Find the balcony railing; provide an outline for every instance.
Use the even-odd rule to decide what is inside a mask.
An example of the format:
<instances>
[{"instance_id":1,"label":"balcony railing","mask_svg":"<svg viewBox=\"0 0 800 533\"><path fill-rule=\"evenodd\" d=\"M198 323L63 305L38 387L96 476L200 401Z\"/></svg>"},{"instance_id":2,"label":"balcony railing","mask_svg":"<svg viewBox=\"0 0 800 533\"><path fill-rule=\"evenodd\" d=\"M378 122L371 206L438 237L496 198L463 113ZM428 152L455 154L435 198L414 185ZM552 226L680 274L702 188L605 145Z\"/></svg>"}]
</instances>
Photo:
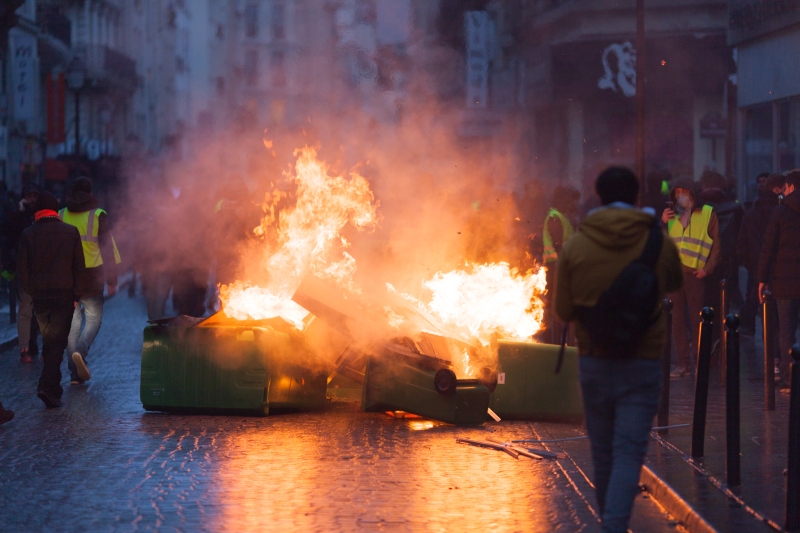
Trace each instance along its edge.
<instances>
[{"instance_id":1,"label":"balcony railing","mask_svg":"<svg viewBox=\"0 0 800 533\"><path fill-rule=\"evenodd\" d=\"M137 77L135 60L120 52L103 45L88 45L76 49L77 54L85 61L87 72L87 78L96 85L106 83L123 86L130 86L132 91Z\"/></svg>"}]
</instances>

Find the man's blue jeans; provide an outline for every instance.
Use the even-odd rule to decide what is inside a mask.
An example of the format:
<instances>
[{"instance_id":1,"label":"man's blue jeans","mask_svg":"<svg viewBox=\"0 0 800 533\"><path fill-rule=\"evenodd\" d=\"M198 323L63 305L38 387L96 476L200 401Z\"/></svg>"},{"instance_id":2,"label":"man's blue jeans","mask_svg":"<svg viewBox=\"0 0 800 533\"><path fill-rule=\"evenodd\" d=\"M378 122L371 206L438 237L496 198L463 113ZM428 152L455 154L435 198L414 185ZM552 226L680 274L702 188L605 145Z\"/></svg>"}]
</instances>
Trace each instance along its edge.
<instances>
[{"instance_id":1,"label":"man's blue jeans","mask_svg":"<svg viewBox=\"0 0 800 533\"><path fill-rule=\"evenodd\" d=\"M657 412L661 383L661 362L657 360L632 359L628 360L617 360L586 356L580 356L580 377L585 413L586 426L590 438L595 477L596 492L603 523L602 532L626 532L639 481L641 468L647 448L653 420Z\"/></svg>"},{"instance_id":2,"label":"man's blue jeans","mask_svg":"<svg viewBox=\"0 0 800 533\"><path fill-rule=\"evenodd\" d=\"M89 350L101 326L102 320L104 298L102 294L95 296L83 298L77 305L74 310L68 341L67 350L68 367L73 378L77 377L77 369L71 357L73 353L77 351L86 359Z\"/></svg>"}]
</instances>

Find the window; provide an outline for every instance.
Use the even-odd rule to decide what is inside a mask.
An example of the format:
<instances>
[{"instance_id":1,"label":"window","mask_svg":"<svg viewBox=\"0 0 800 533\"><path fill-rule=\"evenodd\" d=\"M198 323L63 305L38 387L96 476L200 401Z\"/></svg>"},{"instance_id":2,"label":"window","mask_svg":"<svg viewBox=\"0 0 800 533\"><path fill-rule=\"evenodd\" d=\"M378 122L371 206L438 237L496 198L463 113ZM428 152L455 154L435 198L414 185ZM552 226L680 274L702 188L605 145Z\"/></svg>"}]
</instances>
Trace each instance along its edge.
<instances>
[{"instance_id":1,"label":"window","mask_svg":"<svg viewBox=\"0 0 800 533\"><path fill-rule=\"evenodd\" d=\"M258 35L258 3L250 3L246 5L244 13L245 21L245 33L247 38L256 38Z\"/></svg>"},{"instance_id":2,"label":"window","mask_svg":"<svg viewBox=\"0 0 800 533\"><path fill-rule=\"evenodd\" d=\"M744 161L745 181L747 185L747 198L754 198L757 194L755 188L755 176L762 172L773 172L773 138L772 103L748 109L746 113L746 119L744 141Z\"/></svg>"},{"instance_id":3,"label":"window","mask_svg":"<svg viewBox=\"0 0 800 533\"><path fill-rule=\"evenodd\" d=\"M250 50L245 52L244 65L244 72L246 83L249 85L256 85L258 81L258 55L257 51Z\"/></svg>"},{"instance_id":4,"label":"window","mask_svg":"<svg viewBox=\"0 0 800 533\"><path fill-rule=\"evenodd\" d=\"M275 3L272 7L271 27L272 29L272 38L278 40L282 40L286 38L285 17L286 19L285 5L281 3Z\"/></svg>"},{"instance_id":5,"label":"window","mask_svg":"<svg viewBox=\"0 0 800 533\"><path fill-rule=\"evenodd\" d=\"M285 57L283 52L273 52L270 61L270 67L271 83L273 87L282 88L287 85L287 79L285 67Z\"/></svg>"},{"instance_id":6,"label":"window","mask_svg":"<svg viewBox=\"0 0 800 533\"><path fill-rule=\"evenodd\" d=\"M795 100L779 103L778 105L778 113L779 133L777 145L779 169L781 172L796 169L800 164L800 147L798 142L800 137L800 100Z\"/></svg>"}]
</instances>

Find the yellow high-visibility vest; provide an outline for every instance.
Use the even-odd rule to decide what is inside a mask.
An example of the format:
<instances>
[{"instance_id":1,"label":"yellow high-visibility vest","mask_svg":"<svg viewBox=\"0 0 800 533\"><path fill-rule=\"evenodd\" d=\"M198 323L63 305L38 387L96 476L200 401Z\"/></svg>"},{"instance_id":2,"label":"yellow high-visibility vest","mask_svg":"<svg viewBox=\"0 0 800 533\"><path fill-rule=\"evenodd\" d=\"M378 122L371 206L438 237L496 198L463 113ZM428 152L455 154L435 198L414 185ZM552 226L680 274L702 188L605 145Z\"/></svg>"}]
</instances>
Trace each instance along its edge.
<instances>
[{"instance_id":1,"label":"yellow high-visibility vest","mask_svg":"<svg viewBox=\"0 0 800 533\"><path fill-rule=\"evenodd\" d=\"M99 245L99 216L107 213L103 210L98 208L90 211L74 213L65 208L59 211L60 216L64 222L74 226L78 229L81 239L87 269L102 266L103 261ZM112 244L114 252L115 263L119 264L121 260L116 244L112 237Z\"/></svg>"},{"instance_id":2,"label":"yellow high-visibility vest","mask_svg":"<svg viewBox=\"0 0 800 533\"><path fill-rule=\"evenodd\" d=\"M708 228L713 210L711 206L706 205L699 211L692 212L688 226L684 228L677 217L668 221L668 233L678 248L682 263L689 268L696 269L703 269L707 262L714 242L708 234Z\"/></svg>"},{"instance_id":3,"label":"yellow high-visibility vest","mask_svg":"<svg viewBox=\"0 0 800 533\"><path fill-rule=\"evenodd\" d=\"M553 263L557 262L558 258L548 227L548 223L551 218L557 218L561 223L563 231L562 240L562 245L571 237L574 232L572 225L568 219L555 208L551 208L546 217L543 229L543 256L542 258L545 263Z\"/></svg>"}]
</instances>

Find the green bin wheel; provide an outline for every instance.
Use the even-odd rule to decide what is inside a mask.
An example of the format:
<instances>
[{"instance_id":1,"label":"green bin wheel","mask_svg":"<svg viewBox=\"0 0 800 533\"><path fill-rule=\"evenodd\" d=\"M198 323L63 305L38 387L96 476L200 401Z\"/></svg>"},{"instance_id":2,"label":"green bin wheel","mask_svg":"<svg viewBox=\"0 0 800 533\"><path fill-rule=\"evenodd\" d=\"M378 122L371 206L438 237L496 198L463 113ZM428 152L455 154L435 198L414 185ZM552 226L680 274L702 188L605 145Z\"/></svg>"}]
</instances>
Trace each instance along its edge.
<instances>
[{"instance_id":1,"label":"green bin wheel","mask_svg":"<svg viewBox=\"0 0 800 533\"><path fill-rule=\"evenodd\" d=\"M452 396L456 393L457 379L455 373L449 369L444 368L437 371L434 377L434 385L437 392L446 396Z\"/></svg>"}]
</instances>

